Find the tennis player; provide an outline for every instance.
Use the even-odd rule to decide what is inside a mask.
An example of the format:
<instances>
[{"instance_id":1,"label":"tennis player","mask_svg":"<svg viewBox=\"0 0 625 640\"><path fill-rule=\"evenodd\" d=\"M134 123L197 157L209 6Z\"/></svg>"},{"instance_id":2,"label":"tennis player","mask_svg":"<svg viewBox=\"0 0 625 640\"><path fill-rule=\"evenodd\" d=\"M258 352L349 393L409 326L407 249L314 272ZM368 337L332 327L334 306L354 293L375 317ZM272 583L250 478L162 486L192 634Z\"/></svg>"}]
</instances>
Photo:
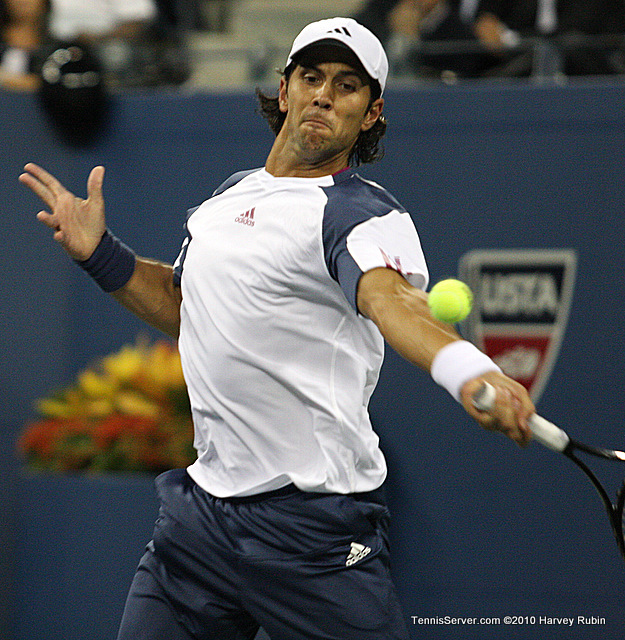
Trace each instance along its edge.
<instances>
[{"instance_id":1,"label":"tennis player","mask_svg":"<svg viewBox=\"0 0 625 640\"><path fill-rule=\"evenodd\" d=\"M187 469L167 472L156 480L162 508L153 535L132 583L118 640L251 640L261 625L274 640L385 640L409 638L389 571L388 512L382 491L387 469L366 409L382 363L384 338L404 357L432 374L484 427L501 431L523 446L530 438L527 420L534 408L523 387L505 376L489 358L429 314L425 292L429 275L417 232L407 211L385 189L358 176L353 166L376 159L384 129L383 98L388 66L384 50L375 36L352 19L338 18L311 23L295 38L275 99L260 94L262 110L277 135L263 167L234 174L187 217L187 236L174 266L139 257L106 230L102 190L104 167L95 167L89 175L87 200L75 197L45 170L31 163L19 179L43 199L49 210L38 213L38 219L53 230L55 240L109 293L143 319L178 339L194 417L197 461ZM475 410L469 399L485 379L497 388L496 408L489 415Z\"/></svg>"}]
</instances>

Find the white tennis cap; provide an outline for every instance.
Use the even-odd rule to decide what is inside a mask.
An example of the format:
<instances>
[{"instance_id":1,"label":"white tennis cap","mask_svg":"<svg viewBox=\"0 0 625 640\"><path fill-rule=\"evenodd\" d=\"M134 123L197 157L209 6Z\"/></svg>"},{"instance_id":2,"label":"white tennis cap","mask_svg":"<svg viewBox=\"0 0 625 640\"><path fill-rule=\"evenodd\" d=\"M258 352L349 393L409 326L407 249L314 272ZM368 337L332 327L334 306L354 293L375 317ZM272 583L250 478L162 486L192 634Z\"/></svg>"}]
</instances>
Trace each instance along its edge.
<instances>
[{"instance_id":1,"label":"white tennis cap","mask_svg":"<svg viewBox=\"0 0 625 640\"><path fill-rule=\"evenodd\" d=\"M294 56L311 45L332 40L337 41L351 50L356 56L370 77L379 82L382 92L384 90L388 72L388 60L382 45L376 36L369 30L351 18L336 17L313 22L305 27L295 39L288 57L286 66L288 67L293 61Z\"/></svg>"}]
</instances>

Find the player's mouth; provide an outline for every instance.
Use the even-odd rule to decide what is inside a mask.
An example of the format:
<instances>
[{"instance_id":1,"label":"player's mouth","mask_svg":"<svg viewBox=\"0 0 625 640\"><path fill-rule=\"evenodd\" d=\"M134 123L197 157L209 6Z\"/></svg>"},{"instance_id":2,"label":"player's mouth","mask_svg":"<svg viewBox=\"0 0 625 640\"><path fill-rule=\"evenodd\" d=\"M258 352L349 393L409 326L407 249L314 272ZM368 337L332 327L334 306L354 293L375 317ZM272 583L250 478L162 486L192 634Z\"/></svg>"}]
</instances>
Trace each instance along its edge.
<instances>
[{"instance_id":1,"label":"player's mouth","mask_svg":"<svg viewBox=\"0 0 625 640\"><path fill-rule=\"evenodd\" d=\"M303 120L303 124L309 125L315 128L324 128L331 129L330 124L325 120L321 118L317 117L308 117Z\"/></svg>"}]
</instances>

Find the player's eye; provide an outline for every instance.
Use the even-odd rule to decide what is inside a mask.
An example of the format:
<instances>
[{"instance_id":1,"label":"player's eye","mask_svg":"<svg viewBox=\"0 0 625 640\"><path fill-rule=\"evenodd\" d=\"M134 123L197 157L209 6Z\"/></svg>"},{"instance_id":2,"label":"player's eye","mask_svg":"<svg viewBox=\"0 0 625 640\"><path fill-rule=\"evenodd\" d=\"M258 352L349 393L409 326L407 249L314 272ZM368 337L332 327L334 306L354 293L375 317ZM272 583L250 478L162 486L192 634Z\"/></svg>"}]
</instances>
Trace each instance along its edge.
<instances>
[{"instance_id":1,"label":"player's eye","mask_svg":"<svg viewBox=\"0 0 625 640\"><path fill-rule=\"evenodd\" d=\"M357 92L361 86L359 79L351 76L346 77L338 79L338 85L341 90L347 93Z\"/></svg>"},{"instance_id":2,"label":"player's eye","mask_svg":"<svg viewBox=\"0 0 625 640\"><path fill-rule=\"evenodd\" d=\"M313 84L317 82L319 78L318 79L318 75L313 72L307 72L303 74L303 81L309 84Z\"/></svg>"}]
</instances>

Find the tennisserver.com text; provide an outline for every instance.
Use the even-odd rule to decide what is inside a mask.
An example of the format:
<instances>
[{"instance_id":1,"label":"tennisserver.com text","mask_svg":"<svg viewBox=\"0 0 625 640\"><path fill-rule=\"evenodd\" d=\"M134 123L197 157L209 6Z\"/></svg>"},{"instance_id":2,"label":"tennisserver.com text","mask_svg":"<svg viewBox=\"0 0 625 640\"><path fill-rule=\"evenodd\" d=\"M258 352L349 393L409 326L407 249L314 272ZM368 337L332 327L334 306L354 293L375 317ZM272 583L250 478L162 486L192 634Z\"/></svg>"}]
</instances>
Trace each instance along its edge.
<instances>
[{"instance_id":1,"label":"tennisserver.com text","mask_svg":"<svg viewBox=\"0 0 625 640\"><path fill-rule=\"evenodd\" d=\"M436 616L430 617L411 616L413 626L420 626L449 625L470 626L558 626L562 627L585 626L598 626L606 624L606 618L598 616L571 616L567 617L551 616L530 616L481 617Z\"/></svg>"}]
</instances>

